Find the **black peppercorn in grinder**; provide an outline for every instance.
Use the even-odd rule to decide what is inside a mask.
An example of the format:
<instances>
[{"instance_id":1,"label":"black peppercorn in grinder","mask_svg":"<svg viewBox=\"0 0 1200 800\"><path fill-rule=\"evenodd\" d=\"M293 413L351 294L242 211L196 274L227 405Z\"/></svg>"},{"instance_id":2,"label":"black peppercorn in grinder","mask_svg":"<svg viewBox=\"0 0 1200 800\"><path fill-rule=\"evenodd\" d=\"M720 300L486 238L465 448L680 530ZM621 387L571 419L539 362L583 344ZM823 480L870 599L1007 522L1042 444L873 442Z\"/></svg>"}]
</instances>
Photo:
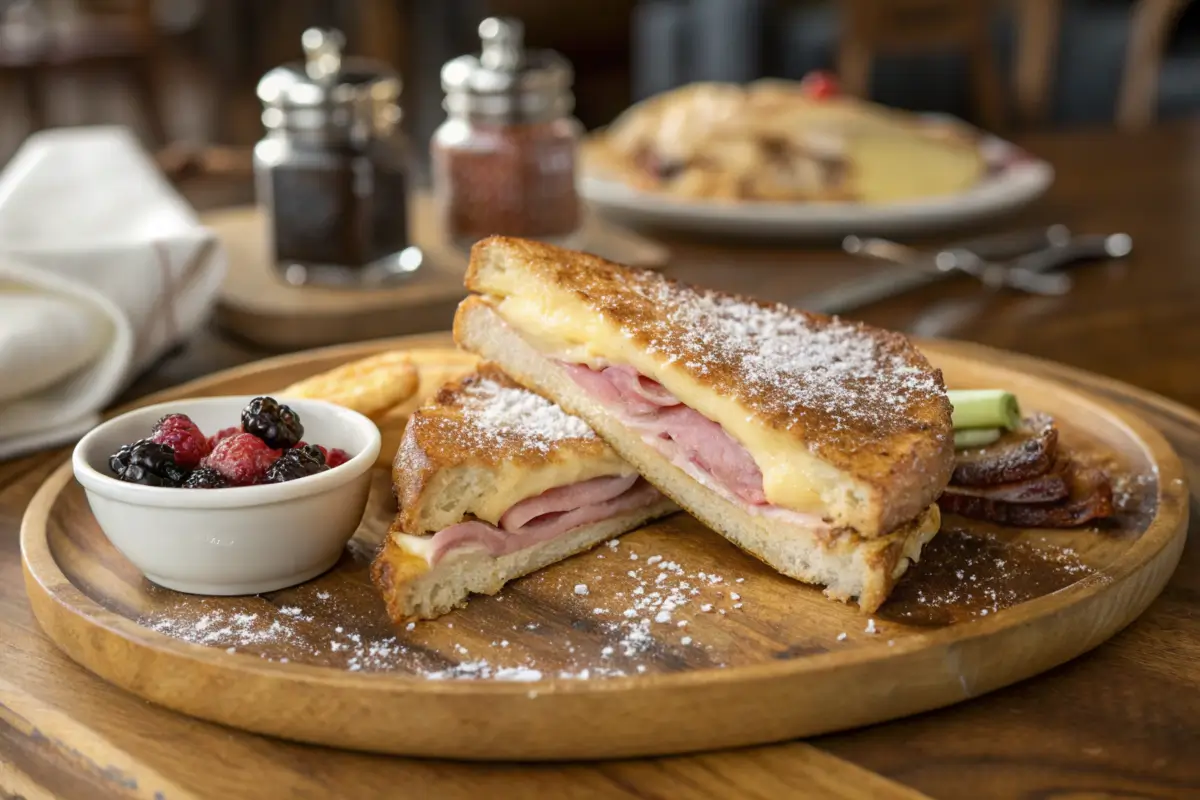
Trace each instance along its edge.
<instances>
[{"instance_id":1,"label":"black peppercorn in grinder","mask_svg":"<svg viewBox=\"0 0 1200 800\"><path fill-rule=\"evenodd\" d=\"M266 133L253 150L257 196L268 217L276 267L287 282L298 284L370 285L417 270L423 256L410 242L407 188L408 150L399 126L401 81L396 72L379 61L343 56L344 38L336 31L308 29L301 39L307 59L272 69L259 81L257 93L264 106L262 118Z\"/></svg>"}]
</instances>

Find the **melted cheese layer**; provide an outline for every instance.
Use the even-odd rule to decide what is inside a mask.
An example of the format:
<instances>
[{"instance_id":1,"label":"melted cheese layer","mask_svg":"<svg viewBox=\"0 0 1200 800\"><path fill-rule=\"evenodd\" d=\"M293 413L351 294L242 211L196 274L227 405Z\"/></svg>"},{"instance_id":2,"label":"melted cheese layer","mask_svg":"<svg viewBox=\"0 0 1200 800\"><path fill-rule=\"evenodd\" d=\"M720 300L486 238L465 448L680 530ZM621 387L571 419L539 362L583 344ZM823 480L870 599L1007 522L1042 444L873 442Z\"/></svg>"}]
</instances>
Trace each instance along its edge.
<instances>
[{"instance_id":1,"label":"melted cheese layer","mask_svg":"<svg viewBox=\"0 0 1200 800\"><path fill-rule=\"evenodd\" d=\"M633 468L610 449L605 455L585 458L573 456L534 467L504 462L490 471L488 492L469 512L484 521L496 525L505 512L522 501L539 495L550 489L574 484L600 477L635 474Z\"/></svg>"},{"instance_id":2,"label":"melted cheese layer","mask_svg":"<svg viewBox=\"0 0 1200 800\"><path fill-rule=\"evenodd\" d=\"M811 454L803 444L790 436L781 436L733 398L720 395L699 384L679 366L652 357L626 337L615 326L568 293L553 290L522 293L514 278L504 277L496 282L513 282L512 286L500 286L503 296L497 307L498 313L532 345L558 359L597 366L624 363L660 383L686 405L719 424L745 448L763 473L764 493L769 503L794 511L829 518L871 536L878 521L870 519L870 488Z\"/></svg>"}]
</instances>

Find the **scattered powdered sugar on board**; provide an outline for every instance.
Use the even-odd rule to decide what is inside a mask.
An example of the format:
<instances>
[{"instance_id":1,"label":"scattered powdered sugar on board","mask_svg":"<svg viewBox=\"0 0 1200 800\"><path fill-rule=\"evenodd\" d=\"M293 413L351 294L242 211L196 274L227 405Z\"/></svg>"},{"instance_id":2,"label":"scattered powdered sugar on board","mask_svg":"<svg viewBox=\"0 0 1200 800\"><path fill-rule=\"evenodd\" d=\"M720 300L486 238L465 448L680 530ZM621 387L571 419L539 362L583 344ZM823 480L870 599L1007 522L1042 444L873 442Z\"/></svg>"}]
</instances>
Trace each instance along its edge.
<instances>
[{"instance_id":1,"label":"scattered powdered sugar on board","mask_svg":"<svg viewBox=\"0 0 1200 800\"><path fill-rule=\"evenodd\" d=\"M138 621L152 630L177 639L223 650L232 658L260 658L283 664L308 664L356 672L390 672L438 681L465 680L530 682L546 680L594 680L682 669L718 668L768 657L757 647L742 649L738 625L755 607L756 588L739 575L689 568L684 557L620 543L603 548L619 557L605 561L577 558L563 576L547 570L524 579L503 604L500 596L471 601L482 613L467 612L436 620L395 625L386 619L370 581L342 581L336 591L325 590L320 581L264 598L183 598L161 589L165 603ZM1027 598L1019 586L1031 586L1034 597L1079 579L1090 571L1070 547L1058 546L1042 551L1023 543L1000 542L950 529L933 540L946 539L940 549L933 546L898 587L893 598L873 617L860 621L853 609L826 635L829 648L874 642L891 647L908 625L949 624L963 618L988 616ZM517 611L532 592L537 606L548 598L570 610L570 626L552 618L531 617ZM842 607L831 603L831 613L840 615ZM859 627L847 634L850 617ZM799 641L796 652L810 652Z\"/></svg>"},{"instance_id":2,"label":"scattered powdered sugar on board","mask_svg":"<svg viewBox=\"0 0 1200 800\"><path fill-rule=\"evenodd\" d=\"M645 559L617 576L597 575L587 583L572 581L562 596L580 604L580 614L594 621L583 633L564 642L549 664L526 648L529 638L543 636L539 622L515 619L507 635L480 642L480 633L461 616L458 627L449 619L393 625L384 618L358 619L346 609L372 607L375 597L345 595L345 591L374 593L368 584L344 584L340 594L306 585L280 594L287 602L273 603L265 597L176 599L138 620L145 627L180 640L221 649L238 658L260 658L283 664L311 664L357 672L395 672L435 680L537 681L546 679L587 680L643 674L664 658L675 664L686 658L697 666L725 666L690 623L701 614L700 608L734 609L722 575L690 571L677 562L662 556ZM582 588L596 582L614 590L607 605L593 607ZM709 614L710 624L725 624L724 619Z\"/></svg>"},{"instance_id":3,"label":"scattered powdered sugar on board","mask_svg":"<svg viewBox=\"0 0 1200 800\"><path fill-rule=\"evenodd\" d=\"M926 547L921 557L898 584L880 614L890 619L910 624L943 625L990 615L1040 596L1062 589L1095 572L1072 547L1053 541L1043 548L1028 541L1010 541L986 535L980 535L946 526Z\"/></svg>"}]
</instances>

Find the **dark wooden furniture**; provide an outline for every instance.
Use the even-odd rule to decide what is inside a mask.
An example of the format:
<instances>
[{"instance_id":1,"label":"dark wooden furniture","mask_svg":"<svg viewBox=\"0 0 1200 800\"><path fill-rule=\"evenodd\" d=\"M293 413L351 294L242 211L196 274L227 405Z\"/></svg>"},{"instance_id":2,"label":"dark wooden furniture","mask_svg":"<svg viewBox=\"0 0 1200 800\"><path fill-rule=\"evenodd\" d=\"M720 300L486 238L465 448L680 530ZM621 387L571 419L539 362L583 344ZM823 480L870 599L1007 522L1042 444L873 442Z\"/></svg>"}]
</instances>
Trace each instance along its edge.
<instances>
[{"instance_id":1,"label":"dark wooden furniture","mask_svg":"<svg viewBox=\"0 0 1200 800\"><path fill-rule=\"evenodd\" d=\"M33 129L38 130L49 125L45 107L46 95L56 74L69 70L80 72L113 71L124 76L137 98L153 141L160 146L168 142L157 83L159 76L161 43L153 20L153 0L93 0L63 5L43 0L22 0L22 11L9 15L25 22L9 20L12 25L23 25L30 45L0 47L0 75L7 73L16 77L22 85L28 118Z\"/></svg>"},{"instance_id":2,"label":"dark wooden furniture","mask_svg":"<svg viewBox=\"0 0 1200 800\"><path fill-rule=\"evenodd\" d=\"M144 704L75 667L45 639L30 616L21 581L17 536L21 516L38 485L64 457L60 451L0 465L0 739L0 796L87 798L150 796L180 797L347 796L514 797L671 798L820 796L857 798L1130 797L1189 797L1200 791L1200 665L1200 519L1195 519L1181 565L1164 593L1138 622L1092 653L1034 680L957 707L816 741L671 759L564 765L464 764L371 757L272 741L197 722ZM1200 502L1200 371L1195 366L1200 347L1200 235L1193 155L1200 122L1169 125L1136 135L1096 132L1026 136L1019 141L1056 165L1060 179L1045 201L1009 226L1063 222L1082 232L1128 231L1136 250L1126 263L1078 268L1076 289L1063 299L983 294L967 279L948 282L864 309L857 315L871 322L922 334L967 339L1071 364L1166 397L1067 371L1069 382L1134 408L1167 436L1185 461L1193 484L1193 513ZM836 253L672 242L674 275L782 301L803 295L805 265L839 261ZM248 349L210 335L162 366L136 388L143 392L259 356ZM1022 368L1038 371L1037 361L1022 361Z\"/></svg>"},{"instance_id":3,"label":"dark wooden furniture","mask_svg":"<svg viewBox=\"0 0 1200 800\"><path fill-rule=\"evenodd\" d=\"M1117 109L1117 123L1121 126L1133 130L1145 128L1155 120L1158 100L1159 74L1162 66L1164 53L1171 31L1191 0L1139 0L1132 13L1130 38Z\"/></svg>"},{"instance_id":4,"label":"dark wooden furniture","mask_svg":"<svg viewBox=\"0 0 1200 800\"><path fill-rule=\"evenodd\" d=\"M1050 107L1050 92L1056 78L1062 8L1061 0L1013 0L1014 20L1017 32L1014 77L1014 98L1017 119L1024 125L1044 123Z\"/></svg>"},{"instance_id":5,"label":"dark wooden furniture","mask_svg":"<svg viewBox=\"0 0 1200 800\"><path fill-rule=\"evenodd\" d=\"M990 35L992 0L840 0L841 26L838 60L838 72L844 90L855 96L869 97L873 62L878 55L946 49L955 49L966 52L971 78L972 93L978 120L990 130L1003 128L1007 118L1006 88L1000 74Z\"/></svg>"}]
</instances>

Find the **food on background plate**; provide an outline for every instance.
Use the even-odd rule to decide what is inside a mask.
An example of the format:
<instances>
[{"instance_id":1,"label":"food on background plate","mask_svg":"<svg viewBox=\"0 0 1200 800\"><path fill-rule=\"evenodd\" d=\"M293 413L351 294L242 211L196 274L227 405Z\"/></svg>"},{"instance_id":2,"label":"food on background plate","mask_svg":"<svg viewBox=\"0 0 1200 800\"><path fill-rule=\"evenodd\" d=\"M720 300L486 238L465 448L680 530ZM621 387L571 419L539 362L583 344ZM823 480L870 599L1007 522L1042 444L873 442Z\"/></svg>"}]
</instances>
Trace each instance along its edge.
<instances>
[{"instance_id":1,"label":"food on background plate","mask_svg":"<svg viewBox=\"0 0 1200 800\"><path fill-rule=\"evenodd\" d=\"M976 131L957 121L924 117L838 94L832 76L817 75L801 82L762 80L744 86L722 83L696 83L652 97L629 108L611 125L585 142L582 155L585 176L620 180L633 188L685 199L720 201L891 203L950 195L970 189L988 173Z\"/></svg>"},{"instance_id":2,"label":"food on background plate","mask_svg":"<svg viewBox=\"0 0 1200 800\"><path fill-rule=\"evenodd\" d=\"M372 576L394 621L436 617L464 604L471 593L493 594L509 581L582 551L679 509L643 479L585 424L540 396L523 389L495 367L486 364L475 373L445 386L411 417L394 464L394 485L401 509L372 565Z\"/></svg>"},{"instance_id":3,"label":"food on background plate","mask_svg":"<svg viewBox=\"0 0 1200 800\"><path fill-rule=\"evenodd\" d=\"M346 462L351 456L340 449L307 444L301 440L304 430L298 413L270 397L256 397L241 412L241 427L223 429L210 438L185 414L167 414L157 422L148 438L123 445L109 459L109 467L115 477L126 482L167 488L214 489L269 483L282 483L322 472Z\"/></svg>"},{"instance_id":4,"label":"food on background plate","mask_svg":"<svg viewBox=\"0 0 1200 800\"><path fill-rule=\"evenodd\" d=\"M938 501L943 511L1006 525L1049 528L1070 528L1113 515L1113 495L1111 482L1104 470L1073 458L1060 447L1058 430L1053 419L1044 413L1022 417L1016 396L1001 390L962 390L950 392L955 430L956 463L950 483Z\"/></svg>"},{"instance_id":5,"label":"food on background plate","mask_svg":"<svg viewBox=\"0 0 1200 800\"><path fill-rule=\"evenodd\" d=\"M951 411L941 376L901 334L676 283L652 272L626 268L593 256L525 240L494 236L475 245L465 281L474 294L460 305L455 321L455 340L586 422L649 481L715 531L787 576L826 587L826 594L874 611L940 526L936 498L947 483L954 463Z\"/></svg>"}]
</instances>

